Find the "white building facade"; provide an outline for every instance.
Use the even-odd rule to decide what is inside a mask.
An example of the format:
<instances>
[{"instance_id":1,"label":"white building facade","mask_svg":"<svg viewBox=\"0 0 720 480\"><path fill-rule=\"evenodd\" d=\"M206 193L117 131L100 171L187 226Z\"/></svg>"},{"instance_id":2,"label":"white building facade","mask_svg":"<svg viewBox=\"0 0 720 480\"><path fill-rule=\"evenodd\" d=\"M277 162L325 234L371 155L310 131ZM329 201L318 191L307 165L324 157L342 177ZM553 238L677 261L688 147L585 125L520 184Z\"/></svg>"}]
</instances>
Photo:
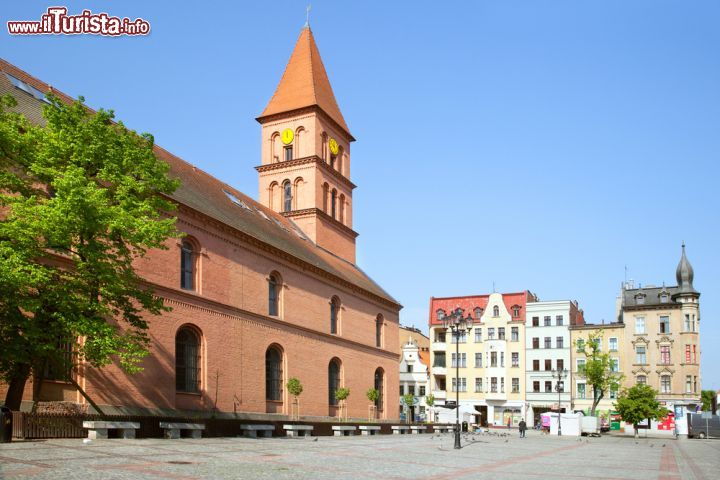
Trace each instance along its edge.
<instances>
[{"instance_id":1,"label":"white building facade","mask_svg":"<svg viewBox=\"0 0 720 480\"><path fill-rule=\"evenodd\" d=\"M428 417L428 407L426 401L427 397L430 393L429 388L429 371L428 366L423 360L420 348L414 339L410 338L402 347L400 365L400 395L399 402L400 414L405 416L406 419L413 421L425 421ZM405 406L403 402L403 395L410 394L414 396L414 404L411 406Z\"/></svg>"}]
</instances>

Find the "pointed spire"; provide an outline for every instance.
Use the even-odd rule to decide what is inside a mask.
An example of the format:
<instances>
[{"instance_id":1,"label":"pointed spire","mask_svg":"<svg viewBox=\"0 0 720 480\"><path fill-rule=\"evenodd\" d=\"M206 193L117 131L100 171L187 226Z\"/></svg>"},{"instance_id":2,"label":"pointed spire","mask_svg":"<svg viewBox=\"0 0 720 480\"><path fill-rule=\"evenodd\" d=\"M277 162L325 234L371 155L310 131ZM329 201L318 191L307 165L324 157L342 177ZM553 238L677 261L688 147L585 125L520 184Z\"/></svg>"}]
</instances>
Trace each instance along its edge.
<instances>
[{"instance_id":1,"label":"pointed spire","mask_svg":"<svg viewBox=\"0 0 720 480\"><path fill-rule=\"evenodd\" d=\"M683 241L681 258L676 270L676 278L678 285L680 288L680 293L697 293L694 289L692 284L694 276L694 272L692 267L686 256L684 243Z\"/></svg>"},{"instance_id":2,"label":"pointed spire","mask_svg":"<svg viewBox=\"0 0 720 480\"><path fill-rule=\"evenodd\" d=\"M283 75L273 96L260 116L256 119L261 122L266 117L307 107L317 106L345 131L350 136L350 131L339 108L311 30L309 26L305 26L301 32Z\"/></svg>"}]
</instances>

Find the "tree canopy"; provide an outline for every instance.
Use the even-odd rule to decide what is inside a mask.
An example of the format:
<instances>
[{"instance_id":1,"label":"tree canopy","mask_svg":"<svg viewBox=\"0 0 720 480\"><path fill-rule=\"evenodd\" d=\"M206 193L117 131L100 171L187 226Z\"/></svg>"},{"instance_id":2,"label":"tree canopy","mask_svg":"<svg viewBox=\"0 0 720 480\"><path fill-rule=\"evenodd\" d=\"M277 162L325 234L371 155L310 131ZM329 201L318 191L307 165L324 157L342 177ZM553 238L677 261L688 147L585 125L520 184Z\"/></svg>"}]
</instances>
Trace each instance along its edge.
<instances>
[{"instance_id":1,"label":"tree canopy","mask_svg":"<svg viewBox=\"0 0 720 480\"><path fill-rule=\"evenodd\" d=\"M593 394L593 402L590 414L594 416L597 406L607 393L611 391L619 391L620 385L623 375L613 370L613 359L608 352L603 352L601 347L603 340L603 335L602 331L594 331L589 334L587 341L580 339L576 342L577 351L585 354L586 362L583 370L579 372L579 376L586 379L586 384L592 388Z\"/></svg>"},{"instance_id":2,"label":"tree canopy","mask_svg":"<svg viewBox=\"0 0 720 480\"><path fill-rule=\"evenodd\" d=\"M646 384L638 384L622 392L615 403L615 407L623 420L633 424L636 437L638 431L637 424L647 419L660 420L668 415L668 410L660 405L656 398L658 392Z\"/></svg>"},{"instance_id":3,"label":"tree canopy","mask_svg":"<svg viewBox=\"0 0 720 480\"><path fill-rule=\"evenodd\" d=\"M42 109L46 125L33 125L21 115L12 111L14 99L5 96L0 102L0 343L0 377L11 385L5 402L12 408L18 408L25 382L31 370L41 374L47 365L67 360L63 345L72 345L72 363L81 361L93 367L101 367L115 360L129 372L139 371L141 359L148 353L148 343L146 314L160 314L167 309L135 272L132 263L150 249L163 248L167 239L176 235L173 203L166 198L179 184L168 176L169 166L154 155L152 135L132 132L115 120L113 111L90 112L80 100L67 105L56 97L48 96L50 103ZM68 369L69 365L56 366L59 370Z\"/></svg>"}]
</instances>

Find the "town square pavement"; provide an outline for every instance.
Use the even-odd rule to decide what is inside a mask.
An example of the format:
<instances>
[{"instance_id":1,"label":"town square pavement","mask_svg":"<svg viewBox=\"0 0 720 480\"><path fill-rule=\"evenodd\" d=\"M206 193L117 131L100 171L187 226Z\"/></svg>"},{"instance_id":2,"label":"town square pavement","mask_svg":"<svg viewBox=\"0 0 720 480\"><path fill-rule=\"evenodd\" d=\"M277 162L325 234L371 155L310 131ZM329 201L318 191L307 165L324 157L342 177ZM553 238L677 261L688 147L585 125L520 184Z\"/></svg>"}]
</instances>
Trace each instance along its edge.
<instances>
[{"instance_id":1,"label":"town square pavement","mask_svg":"<svg viewBox=\"0 0 720 480\"><path fill-rule=\"evenodd\" d=\"M454 450L452 434L399 435L335 437L249 439L245 438L98 440L86 443L80 439L30 441L0 444L0 479L155 479L224 479L237 478L260 479L310 478L325 479L383 478L392 479L589 479L720 479L720 440L682 440L626 437L607 435L601 438L551 437L531 431L526 439L519 439L517 434L463 434L463 449Z\"/></svg>"}]
</instances>

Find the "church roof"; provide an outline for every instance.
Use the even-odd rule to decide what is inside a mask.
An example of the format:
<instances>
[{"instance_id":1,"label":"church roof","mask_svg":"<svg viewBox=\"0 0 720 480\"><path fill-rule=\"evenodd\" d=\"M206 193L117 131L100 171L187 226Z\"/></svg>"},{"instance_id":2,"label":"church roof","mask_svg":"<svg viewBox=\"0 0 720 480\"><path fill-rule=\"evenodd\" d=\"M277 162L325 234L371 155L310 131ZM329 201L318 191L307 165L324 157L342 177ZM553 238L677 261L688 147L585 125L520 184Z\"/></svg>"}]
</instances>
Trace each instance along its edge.
<instances>
[{"instance_id":1,"label":"church roof","mask_svg":"<svg viewBox=\"0 0 720 480\"><path fill-rule=\"evenodd\" d=\"M273 115L313 106L317 106L345 131L350 136L350 132L338 105L310 27L304 27L301 32L281 79L271 99L258 119L260 122L263 118Z\"/></svg>"},{"instance_id":2,"label":"church roof","mask_svg":"<svg viewBox=\"0 0 720 480\"><path fill-rule=\"evenodd\" d=\"M169 164L171 176L180 180L181 184L171 197L175 201L220 222L244 235L256 240L268 247L277 249L290 255L307 267L314 267L336 278L394 305L399 306L398 302L386 292L356 265L341 258L318 246L307 237L294 222L265 207L248 196L156 145L154 149L157 157ZM0 95L11 94L18 100L18 110L35 123L45 124L40 111L45 102L32 93L36 90L42 93L50 91L50 86L0 58ZM71 102L72 97L52 89L62 101ZM19 79L21 86L15 85ZM22 86L31 87L30 91Z\"/></svg>"}]
</instances>

